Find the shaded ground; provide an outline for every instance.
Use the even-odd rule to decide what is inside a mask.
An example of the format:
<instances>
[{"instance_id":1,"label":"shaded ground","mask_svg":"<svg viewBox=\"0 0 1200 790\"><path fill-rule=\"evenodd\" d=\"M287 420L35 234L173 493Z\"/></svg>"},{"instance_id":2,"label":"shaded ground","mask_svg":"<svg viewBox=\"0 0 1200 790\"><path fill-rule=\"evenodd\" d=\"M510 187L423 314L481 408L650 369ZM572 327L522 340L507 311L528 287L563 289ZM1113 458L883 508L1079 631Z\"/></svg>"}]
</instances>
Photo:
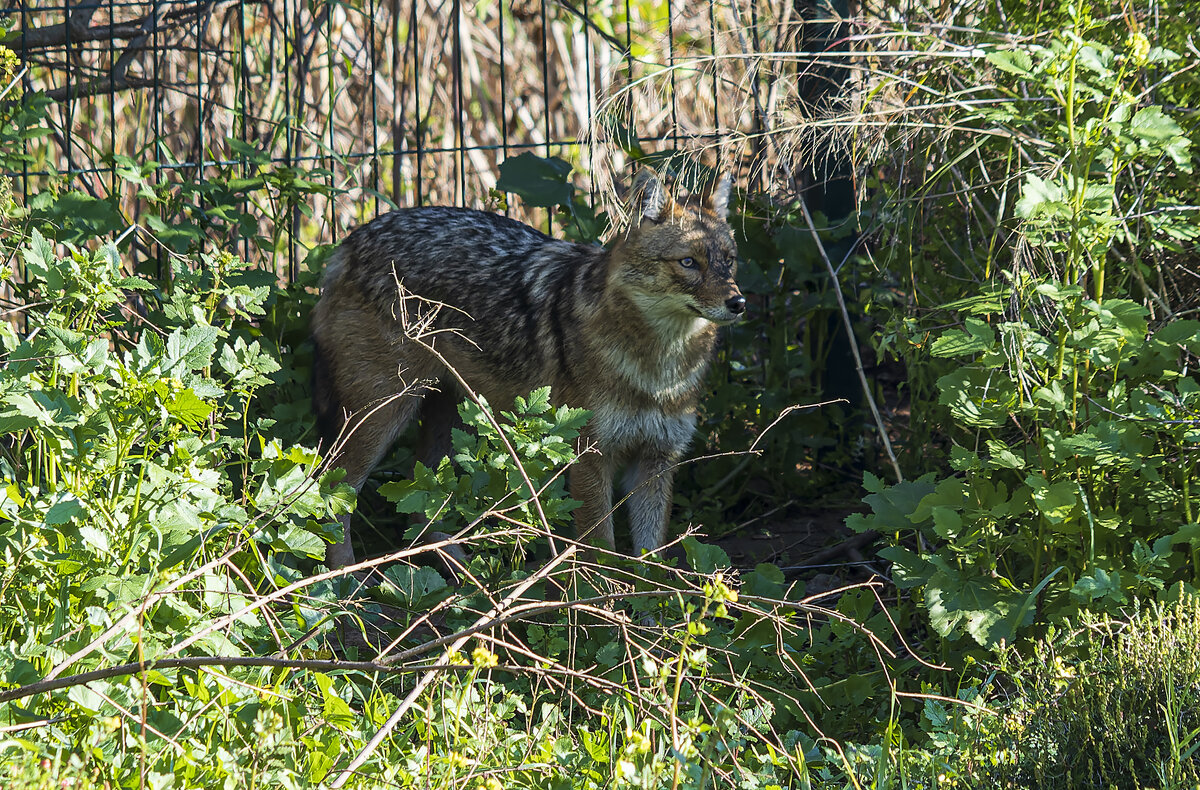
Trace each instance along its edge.
<instances>
[{"instance_id":1,"label":"shaded ground","mask_svg":"<svg viewBox=\"0 0 1200 790\"><path fill-rule=\"evenodd\" d=\"M734 567L750 570L760 563L771 563L782 569L788 581L803 581L807 593L812 594L868 579L877 573L870 548L870 541L846 528L844 522L846 517L861 508L840 507L806 509L762 527L746 529L708 541L721 547L729 555Z\"/></svg>"}]
</instances>

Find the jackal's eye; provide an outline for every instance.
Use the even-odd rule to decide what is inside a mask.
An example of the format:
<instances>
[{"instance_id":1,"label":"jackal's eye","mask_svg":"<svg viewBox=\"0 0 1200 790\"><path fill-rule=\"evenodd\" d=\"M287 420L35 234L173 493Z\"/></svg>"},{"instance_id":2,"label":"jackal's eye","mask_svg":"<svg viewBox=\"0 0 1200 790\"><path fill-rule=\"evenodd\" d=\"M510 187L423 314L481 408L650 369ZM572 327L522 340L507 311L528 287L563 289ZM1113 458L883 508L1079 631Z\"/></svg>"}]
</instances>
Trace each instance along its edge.
<instances>
[{"instance_id":1,"label":"jackal's eye","mask_svg":"<svg viewBox=\"0 0 1200 790\"><path fill-rule=\"evenodd\" d=\"M686 257L679 260L678 262L681 267L687 269L694 269L698 268L698 265L694 258L690 257Z\"/></svg>"}]
</instances>

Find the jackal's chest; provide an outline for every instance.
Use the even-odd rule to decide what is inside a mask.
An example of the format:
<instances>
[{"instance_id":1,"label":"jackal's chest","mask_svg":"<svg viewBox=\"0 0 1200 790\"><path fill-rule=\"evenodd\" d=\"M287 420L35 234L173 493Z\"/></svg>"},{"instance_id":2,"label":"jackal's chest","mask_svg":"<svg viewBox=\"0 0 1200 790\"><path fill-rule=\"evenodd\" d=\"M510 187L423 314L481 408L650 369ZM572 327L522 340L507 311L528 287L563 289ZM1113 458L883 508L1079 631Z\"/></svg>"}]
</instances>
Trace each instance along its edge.
<instances>
[{"instance_id":1,"label":"jackal's chest","mask_svg":"<svg viewBox=\"0 0 1200 790\"><path fill-rule=\"evenodd\" d=\"M649 452L672 456L682 453L690 442L695 429L696 417L692 411L673 415L652 409L634 409L612 404L604 404L593 408L593 415L589 423L589 431L603 453L616 457Z\"/></svg>"},{"instance_id":2,"label":"jackal's chest","mask_svg":"<svg viewBox=\"0 0 1200 790\"><path fill-rule=\"evenodd\" d=\"M628 348L610 348L603 351L605 378L636 397L662 405L667 412L679 410L685 403L694 403L708 367L711 353L708 348L681 350L685 353L661 355L631 353Z\"/></svg>"}]
</instances>

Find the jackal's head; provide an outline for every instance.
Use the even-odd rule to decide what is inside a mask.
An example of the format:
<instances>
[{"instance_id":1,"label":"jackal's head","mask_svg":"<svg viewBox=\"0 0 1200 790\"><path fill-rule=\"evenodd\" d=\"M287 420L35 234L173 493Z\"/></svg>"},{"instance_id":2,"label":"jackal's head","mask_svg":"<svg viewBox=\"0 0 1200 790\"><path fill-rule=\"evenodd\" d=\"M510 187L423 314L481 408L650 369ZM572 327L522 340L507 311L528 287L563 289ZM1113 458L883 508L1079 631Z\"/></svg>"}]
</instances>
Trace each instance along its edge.
<instances>
[{"instance_id":1,"label":"jackal's head","mask_svg":"<svg viewBox=\"0 0 1200 790\"><path fill-rule=\"evenodd\" d=\"M631 191L632 220L628 230L618 239L613 251L616 281L651 320L667 321L700 317L719 325L739 320L747 303L736 283L737 255L732 233L726 219L731 186L727 176L720 179L709 194L676 201L658 174L644 167L635 179Z\"/></svg>"}]
</instances>

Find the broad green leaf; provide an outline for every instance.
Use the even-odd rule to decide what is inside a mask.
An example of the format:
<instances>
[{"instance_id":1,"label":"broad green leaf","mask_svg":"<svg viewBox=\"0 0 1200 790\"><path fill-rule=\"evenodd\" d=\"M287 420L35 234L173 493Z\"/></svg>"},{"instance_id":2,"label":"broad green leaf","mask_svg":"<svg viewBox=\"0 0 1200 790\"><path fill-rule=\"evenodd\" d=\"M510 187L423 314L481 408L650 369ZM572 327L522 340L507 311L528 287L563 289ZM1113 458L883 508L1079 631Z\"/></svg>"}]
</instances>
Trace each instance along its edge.
<instances>
[{"instance_id":1,"label":"broad green leaf","mask_svg":"<svg viewBox=\"0 0 1200 790\"><path fill-rule=\"evenodd\" d=\"M107 704L103 696L99 692L92 690L88 685L78 684L70 687L67 693L67 698L78 707L90 713L99 713ZM107 691L110 683L98 681L93 684Z\"/></svg>"},{"instance_id":2,"label":"broad green leaf","mask_svg":"<svg viewBox=\"0 0 1200 790\"><path fill-rule=\"evenodd\" d=\"M86 514L85 507L75 495L62 493L55 497L55 503L44 513L43 520L47 526L57 526L69 523L75 518Z\"/></svg>"},{"instance_id":3,"label":"broad green leaf","mask_svg":"<svg viewBox=\"0 0 1200 790\"><path fill-rule=\"evenodd\" d=\"M437 571L428 567L417 567L409 565L394 565L384 571L384 580L377 589L377 594L383 602L406 609L416 608L427 601L431 595L436 595L447 589L447 583Z\"/></svg>"},{"instance_id":4,"label":"broad green leaf","mask_svg":"<svg viewBox=\"0 0 1200 790\"><path fill-rule=\"evenodd\" d=\"M195 325L185 328L175 329L167 338L162 369L165 374L180 376L185 373L198 371L210 365L214 356L219 332L215 326Z\"/></svg>"},{"instance_id":5,"label":"broad green leaf","mask_svg":"<svg viewBox=\"0 0 1200 790\"><path fill-rule=\"evenodd\" d=\"M1086 603L1091 603L1099 599L1106 599L1114 603L1123 603L1126 599L1121 587L1121 579L1119 571L1110 572L1102 568L1097 567L1088 575L1082 576L1072 588L1070 592L1073 596Z\"/></svg>"},{"instance_id":6,"label":"broad green leaf","mask_svg":"<svg viewBox=\"0 0 1200 790\"><path fill-rule=\"evenodd\" d=\"M1080 48L1078 52L1078 63L1085 68L1101 76L1107 76L1111 74L1111 67L1114 57L1113 51L1107 47L1090 44Z\"/></svg>"},{"instance_id":7,"label":"broad green leaf","mask_svg":"<svg viewBox=\"0 0 1200 790\"><path fill-rule=\"evenodd\" d=\"M26 276L33 280L40 280L46 283L47 288L52 291L60 291L66 286L58 270L58 262L53 247L35 227L31 233L30 242L22 250L21 254L26 270Z\"/></svg>"},{"instance_id":8,"label":"broad green leaf","mask_svg":"<svg viewBox=\"0 0 1200 790\"><path fill-rule=\"evenodd\" d=\"M1032 498L1038 509L1051 524L1061 523L1070 518L1078 503L1078 484L1071 480L1059 481L1051 484L1042 475L1034 474L1027 477L1025 481L1032 491Z\"/></svg>"},{"instance_id":9,"label":"broad green leaf","mask_svg":"<svg viewBox=\"0 0 1200 790\"><path fill-rule=\"evenodd\" d=\"M726 552L718 546L709 544L704 544L692 537L686 537L681 541L690 567L697 572L705 574L711 574L731 567L731 562Z\"/></svg>"},{"instance_id":10,"label":"broad green leaf","mask_svg":"<svg viewBox=\"0 0 1200 790\"><path fill-rule=\"evenodd\" d=\"M543 158L528 152L505 159L500 165L500 176L496 185L497 190L516 193L521 196L526 203L532 206L549 207L570 204L574 193L574 186L568 182L572 167L569 163L556 157Z\"/></svg>"},{"instance_id":11,"label":"broad green leaf","mask_svg":"<svg viewBox=\"0 0 1200 790\"><path fill-rule=\"evenodd\" d=\"M78 529L79 535L83 539L84 543L102 554L107 554L110 549L110 541L109 536L105 531L98 527L91 524L81 524Z\"/></svg>"},{"instance_id":12,"label":"broad green leaf","mask_svg":"<svg viewBox=\"0 0 1200 790\"><path fill-rule=\"evenodd\" d=\"M964 321L964 330L954 329L948 330L935 340L930 349L930 353L936 357L951 357L975 355L991 349L995 345L996 333L988 324L974 317L969 317Z\"/></svg>"},{"instance_id":13,"label":"broad green leaf","mask_svg":"<svg viewBox=\"0 0 1200 790\"><path fill-rule=\"evenodd\" d=\"M942 506L934 506L931 510L935 532L944 539L952 541L958 537L963 525L962 515L955 509Z\"/></svg>"},{"instance_id":14,"label":"broad green leaf","mask_svg":"<svg viewBox=\"0 0 1200 790\"><path fill-rule=\"evenodd\" d=\"M898 546L891 546L878 551L878 556L893 563L892 573L894 582L899 589L909 589L926 583L934 574L938 572L936 566L909 549Z\"/></svg>"},{"instance_id":15,"label":"broad green leaf","mask_svg":"<svg viewBox=\"0 0 1200 790\"><path fill-rule=\"evenodd\" d=\"M986 442L990 457L988 463L989 468L1020 469L1025 468L1025 461L1011 450L1004 444L996 440L990 440Z\"/></svg>"},{"instance_id":16,"label":"broad green leaf","mask_svg":"<svg viewBox=\"0 0 1200 790\"><path fill-rule=\"evenodd\" d=\"M1170 536L1172 544L1185 544L1193 548L1200 547L1200 524L1196 523L1190 523L1183 526Z\"/></svg>"},{"instance_id":17,"label":"broad green leaf","mask_svg":"<svg viewBox=\"0 0 1200 790\"><path fill-rule=\"evenodd\" d=\"M1011 74L1023 76L1028 76L1033 66L1032 59L1027 51L1018 49L1011 50L992 50L987 52L986 57L987 61L1001 70Z\"/></svg>"},{"instance_id":18,"label":"broad green leaf","mask_svg":"<svg viewBox=\"0 0 1200 790\"><path fill-rule=\"evenodd\" d=\"M1152 105L1143 108L1133 115L1128 131L1131 135L1147 141L1161 142L1184 135L1184 131L1178 123L1163 113L1162 108L1156 105Z\"/></svg>"},{"instance_id":19,"label":"broad green leaf","mask_svg":"<svg viewBox=\"0 0 1200 790\"><path fill-rule=\"evenodd\" d=\"M1028 174L1015 207L1016 215L1029 220L1042 215L1070 215L1070 210L1065 201L1065 190L1061 185L1044 180L1033 174Z\"/></svg>"},{"instance_id":20,"label":"broad green leaf","mask_svg":"<svg viewBox=\"0 0 1200 790\"><path fill-rule=\"evenodd\" d=\"M996 626L1004 622L1015 606L1019 606L1022 598L1000 582L982 575L953 573L939 570L925 585L925 598L931 624L938 633L946 637L963 633L968 634L983 647L996 647L1000 636L995 633Z\"/></svg>"},{"instance_id":21,"label":"broad green leaf","mask_svg":"<svg viewBox=\"0 0 1200 790\"><path fill-rule=\"evenodd\" d=\"M349 706L333 689L333 678L323 673L314 673L314 678L317 683L323 701L322 714L325 721L339 730L348 731L358 722L359 718L351 710Z\"/></svg>"},{"instance_id":22,"label":"broad green leaf","mask_svg":"<svg viewBox=\"0 0 1200 790\"><path fill-rule=\"evenodd\" d=\"M1005 304L1011 295L1011 289L993 284L985 284L983 287L989 292L949 302L942 305L942 309L975 316L982 315L994 315L1002 312Z\"/></svg>"},{"instance_id":23,"label":"broad green leaf","mask_svg":"<svg viewBox=\"0 0 1200 790\"><path fill-rule=\"evenodd\" d=\"M855 514L846 519L847 526L859 532L871 529L886 532L913 528L914 524L910 517L916 512L922 500L935 490L934 475L929 473L916 480L905 481L885 488L878 493L870 494L862 500L871 507L873 513L864 517L859 514Z\"/></svg>"},{"instance_id":24,"label":"broad green leaf","mask_svg":"<svg viewBox=\"0 0 1200 790\"><path fill-rule=\"evenodd\" d=\"M214 406L198 397L192 388L170 389L167 381L161 380L155 383L155 389L163 400L168 414L185 426L193 430L202 426L214 410Z\"/></svg>"},{"instance_id":25,"label":"broad green leaf","mask_svg":"<svg viewBox=\"0 0 1200 790\"><path fill-rule=\"evenodd\" d=\"M1012 380L1000 371L961 368L938 379L939 403L949 407L953 416L967 426L983 428L997 428L1006 424L1016 407L1017 399L1015 386Z\"/></svg>"},{"instance_id":26,"label":"broad green leaf","mask_svg":"<svg viewBox=\"0 0 1200 790\"><path fill-rule=\"evenodd\" d=\"M1036 610L1037 598L1054 577L1063 570L1065 566L1058 566L1045 576L1025 597L1021 604L1013 609L1003 622L996 624L989 636L994 643L1002 640L1008 644L1012 644L1016 639L1018 632L1022 629L1032 624Z\"/></svg>"},{"instance_id":27,"label":"broad green leaf","mask_svg":"<svg viewBox=\"0 0 1200 790\"><path fill-rule=\"evenodd\" d=\"M1059 380L1054 379L1046 386L1036 388L1033 393L1035 400L1043 402L1047 404L1056 412L1060 413L1066 411L1068 407L1068 403L1066 395Z\"/></svg>"},{"instance_id":28,"label":"broad green leaf","mask_svg":"<svg viewBox=\"0 0 1200 790\"><path fill-rule=\"evenodd\" d=\"M416 514L424 512L432 496L427 487L421 485L421 481L401 480L403 481L390 481L379 486L378 492L390 502L394 503L398 512L403 513Z\"/></svg>"},{"instance_id":29,"label":"broad green leaf","mask_svg":"<svg viewBox=\"0 0 1200 790\"><path fill-rule=\"evenodd\" d=\"M747 595L775 599L781 599L784 595L785 577L783 571L773 564L760 563L749 573L743 574L741 592Z\"/></svg>"},{"instance_id":30,"label":"broad green leaf","mask_svg":"<svg viewBox=\"0 0 1200 790\"><path fill-rule=\"evenodd\" d=\"M280 528L272 546L278 551L285 551L299 557L307 557L323 561L325 557L326 544L322 538L296 525L285 525Z\"/></svg>"}]
</instances>

